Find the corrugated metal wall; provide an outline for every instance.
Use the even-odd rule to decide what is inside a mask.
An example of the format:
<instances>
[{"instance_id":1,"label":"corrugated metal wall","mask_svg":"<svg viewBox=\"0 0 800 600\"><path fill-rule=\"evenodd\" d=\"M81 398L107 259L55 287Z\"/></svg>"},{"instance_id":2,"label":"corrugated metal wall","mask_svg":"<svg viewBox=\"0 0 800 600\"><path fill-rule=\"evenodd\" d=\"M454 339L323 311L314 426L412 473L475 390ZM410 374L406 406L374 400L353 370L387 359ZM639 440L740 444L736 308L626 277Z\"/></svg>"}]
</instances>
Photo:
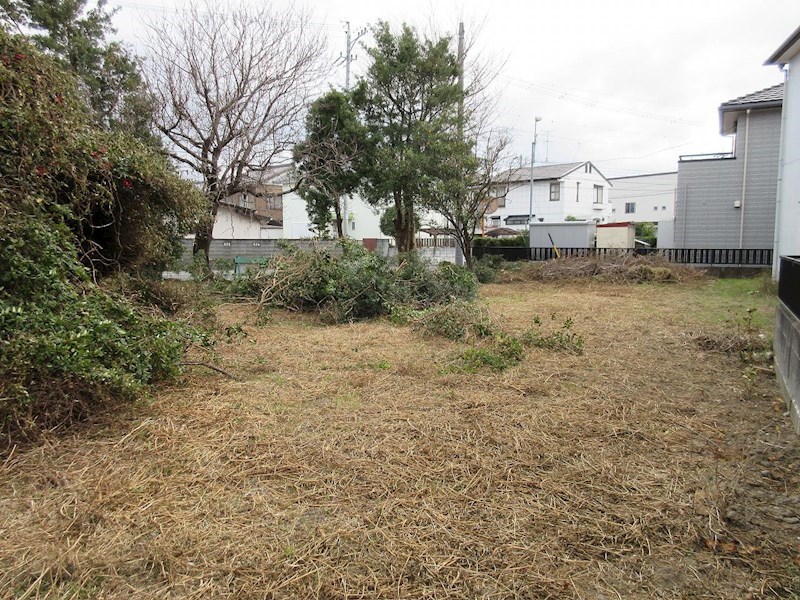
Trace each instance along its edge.
<instances>
[{"instance_id":1,"label":"corrugated metal wall","mask_svg":"<svg viewBox=\"0 0 800 600\"><path fill-rule=\"evenodd\" d=\"M750 117L746 190L744 208L735 208L734 203L742 199L745 134L744 116L740 118L737 137L737 157L730 159L684 161L679 163L678 184L675 213L675 248L738 248L742 211L744 215L743 248L772 248L773 244L780 136L780 109L752 110Z\"/></svg>"}]
</instances>

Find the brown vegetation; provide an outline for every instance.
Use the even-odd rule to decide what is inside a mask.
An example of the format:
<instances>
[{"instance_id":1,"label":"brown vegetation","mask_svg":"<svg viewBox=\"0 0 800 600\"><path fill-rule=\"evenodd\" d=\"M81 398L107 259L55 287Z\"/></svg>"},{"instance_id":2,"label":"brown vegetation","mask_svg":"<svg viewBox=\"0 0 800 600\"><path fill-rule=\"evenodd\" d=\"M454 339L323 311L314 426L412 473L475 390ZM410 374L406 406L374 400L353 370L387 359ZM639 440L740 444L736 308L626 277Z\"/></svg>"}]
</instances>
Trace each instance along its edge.
<instances>
[{"instance_id":1,"label":"brown vegetation","mask_svg":"<svg viewBox=\"0 0 800 600\"><path fill-rule=\"evenodd\" d=\"M268 325L256 326L254 306L225 306L218 313L222 325L242 326L248 335L219 348L219 364L239 377L236 382L199 368L136 414L107 420L32 448L18 448L0 464L0 597L465 598L788 598L800 588L800 441L792 434L773 378L759 372L745 380L738 358L698 348L693 332L717 330L687 304L685 286L622 286L590 282L485 286L483 296L495 320L521 332L536 315L556 323L570 316L586 342L583 356L530 349L523 363L502 373L444 374L440 368L464 345L377 321L324 328L313 316L277 314ZM701 302L707 291L695 284L690 293Z\"/></svg>"},{"instance_id":2,"label":"brown vegetation","mask_svg":"<svg viewBox=\"0 0 800 600\"><path fill-rule=\"evenodd\" d=\"M575 257L544 261L513 263L506 269L499 272L495 279L495 283L507 283L541 281L561 281L586 278L594 278L613 283L625 283L694 281L703 277L703 273L689 266L677 265L657 257L643 257L624 254L618 256L594 257L583 258Z\"/></svg>"}]
</instances>

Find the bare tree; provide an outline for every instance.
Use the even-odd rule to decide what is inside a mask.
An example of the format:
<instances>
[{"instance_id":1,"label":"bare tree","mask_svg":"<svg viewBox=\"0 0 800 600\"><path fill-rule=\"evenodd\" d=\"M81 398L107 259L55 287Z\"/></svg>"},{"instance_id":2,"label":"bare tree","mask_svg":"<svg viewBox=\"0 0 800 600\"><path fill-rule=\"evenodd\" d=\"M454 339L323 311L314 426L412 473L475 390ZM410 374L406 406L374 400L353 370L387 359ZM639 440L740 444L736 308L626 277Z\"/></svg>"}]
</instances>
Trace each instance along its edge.
<instances>
[{"instance_id":1,"label":"bare tree","mask_svg":"<svg viewBox=\"0 0 800 600\"><path fill-rule=\"evenodd\" d=\"M466 266L471 269L473 265L472 250L472 243L488 211L495 208L499 199L506 196L508 189L507 183L498 178L499 173L506 168L511 158L508 154L509 138L502 133L489 132L476 142L478 148L473 161L463 167L462 172L463 179L453 183L452 188L445 184L438 195L433 207L444 219L465 259Z\"/></svg>"},{"instance_id":2,"label":"bare tree","mask_svg":"<svg viewBox=\"0 0 800 600\"><path fill-rule=\"evenodd\" d=\"M451 38L451 44L458 54L460 68L459 81L463 91L463 103L459 108L459 132L463 140L473 148L474 154L469 157L453 157L458 163L450 172L458 173L456 177L442 182L428 207L439 213L444 219L465 259L466 266L472 268L472 243L489 209L496 206L497 200L507 195L508 183L498 180L498 174L508 166L510 158L507 152L510 142L507 132L495 127L499 95L490 92L490 88L499 74L504 64L493 56L481 54L475 45L482 25L474 23L467 34L460 25L460 38Z\"/></svg>"},{"instance_id":3,"label":"bare tree","mask_svg":"<svg viewBox=\"0 0 800 600\"><path fill-rule=\"evenodd\" d=\"M149 25L148 45L149 53L145 71L148 83L158 102L157 126L167 141L172 158L198 175L208 198L209 216L196 235L194 253L204 252L207 261L215 217L221 200L237 192L247 192L259 185L270 165L287 153L301 137L304 113L321 79L321 67L325 46L320 31L312 26L307 15L294 8L278 9L268 4L257 8L243 8L222 12L209 3L200 8L192 7L172 21Z\"/></svg>"}]
</instances>

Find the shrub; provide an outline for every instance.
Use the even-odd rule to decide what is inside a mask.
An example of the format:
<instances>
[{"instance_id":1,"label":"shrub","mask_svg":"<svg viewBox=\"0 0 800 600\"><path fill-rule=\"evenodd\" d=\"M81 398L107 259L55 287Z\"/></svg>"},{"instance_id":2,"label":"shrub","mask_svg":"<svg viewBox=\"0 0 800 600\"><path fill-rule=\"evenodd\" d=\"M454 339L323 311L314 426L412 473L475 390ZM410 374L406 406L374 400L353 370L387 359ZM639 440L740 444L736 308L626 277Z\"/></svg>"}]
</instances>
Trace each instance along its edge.
<instances>
[{"instance_id":1,"label":"shrub","mask_svg":"<svg viewBox=\"0 0 800 600\"><path fill-rule=\"evenodd\" d=\"M41 209L45 204L39 198L32 207L28 201L25 211L1 204L0 236L8 242L0 246L0 262L5 268L0 271L0 421L4 429L47 427L85 415L98 405L114 399L131 399L146 385L175 375L186 346L195 336L194 330L138 309L122 297L106 292L93 283L84 267L77 260L71 232L64 224Z\"/></svg>"},{"instance_id":2,"label":"shrub","mask_svg":"<svg viewBox=\"0 0 800 600\"><path fill-rule=\"evenodd\" d=\"M60 215L73 234L73 243L80 247L82 260L96 274L105 274L121 269L131 272L159 271L180 250L179 237L194 227L204 201L202 194L189 182L181 179L165 157L128 135L98 130L93 124L90 112L73 76L63 71L53 59L40 53L21 36L12 36L0 27L0 87L3 91L0 101L0 171L4 200L14 204L24 197L41 197L64 209Z\"/></svg>"},{"instance_id":3,"label":"shrub","mask_svg":"<svg viewBox=\"0 0 800 600\"><path fill-rule=\"evenodd\" d=\"M495 279L503 263L503 259L501 255L496 255L486 254L474 263L473 267L473 271L477 279L481 283L492 283Z\"/></svg>"},{"instance_id":4,"label":"shrub","mask_svg":"<svg viewBox=\"0 0 800 600\"><path fill-rule=\"evenodd\" d=\"M496 335L489 344L482 346L469 348L458 354L454 362L448 370L452 372L459 372L474 373L484 368L488 368L495 371L502 371L520 363L524 356L523 344L518 338L501 333Z\"/></svg>"},{"instance_id":5,"label":"shrub","mask_svg":"<svg viewBox=\"0 0 800 600\"><path fill-rule=\"evenodd\" d=\"M471 302L459 301L450 304L432 308L420 313L415 325L426 334L438 336L457 341L462 341L474 338L485 338L493 335L496 328L485 308Z\"/></svg>"},{"instance_id":6,"label":"shrub","mask_svg":"<svg viewBox=\"0 0 800 600\"><path fill-rule=\"evenodd\" d=\"M440 263L435 269L431 269L430 264L415 253L408 253L400 257L400 263L395 274L398 283L401 287L399 300L420 307L433 306L448 302L454 299L474 299L477 295L477 280L472 272L465 267L446 262Z\"/></svg>"},{"instance_id":7,"label":"shrub","mask_svg":"<svg viewBox=\"0 0 800 600\"><path fill-rule=\"evenodd\" d=\"M538 316L534 318L534 327L527 330L522 337L522 342L527 346L533 346L550 350L567 352L579 355L583 353L584 345L584 341L582 337L571 330L574 323L571 318L567 318L558 330L547 333L542 332L542 321Z\"/></svg>"}]
</instances>

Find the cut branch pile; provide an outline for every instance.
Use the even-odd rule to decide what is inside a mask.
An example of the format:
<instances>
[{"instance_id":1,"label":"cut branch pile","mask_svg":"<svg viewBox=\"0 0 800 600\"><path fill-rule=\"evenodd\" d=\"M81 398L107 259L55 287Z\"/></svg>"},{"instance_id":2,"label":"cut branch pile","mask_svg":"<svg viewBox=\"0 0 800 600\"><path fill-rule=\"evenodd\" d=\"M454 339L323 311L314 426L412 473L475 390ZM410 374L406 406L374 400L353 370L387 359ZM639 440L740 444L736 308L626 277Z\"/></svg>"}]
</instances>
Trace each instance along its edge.
<instances>
[{"instance_id":1,"label":"cut branch pile","mask_svg":"<svg viewBox=\"0 0 800 600\"><path fill-rule=\"evenodd\" d=\"M613 283L672 282L696 280L705 276L703 272L691 267L670 263L662 258L626 255L598 257L573 257L544 261L517 263L506 269L499 272L495 280L498 283L506 283L530 281L539 281L570 280L588 278L594 278Z\"/></svg>"}]
</instances>

